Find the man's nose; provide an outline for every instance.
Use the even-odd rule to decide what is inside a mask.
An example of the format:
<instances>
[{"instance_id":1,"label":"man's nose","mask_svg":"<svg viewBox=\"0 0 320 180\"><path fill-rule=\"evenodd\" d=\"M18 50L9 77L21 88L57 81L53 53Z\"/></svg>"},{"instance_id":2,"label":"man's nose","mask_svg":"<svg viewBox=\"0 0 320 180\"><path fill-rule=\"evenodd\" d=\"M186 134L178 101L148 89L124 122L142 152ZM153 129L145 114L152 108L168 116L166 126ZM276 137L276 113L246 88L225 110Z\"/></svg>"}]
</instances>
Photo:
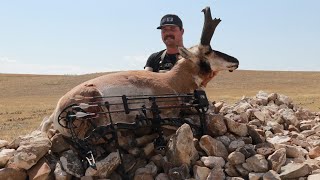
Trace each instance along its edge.
<instances>
[{"instance_id":1,"label":"man's nose","mask_svg":"<svg viewBox=\"0 0 320 180\"><path fill-rule=\"evenodd\" d=\"M165 35L169 35L173 34L169 31L166 31L162 33Z\"/></svg>"}]
</instances>

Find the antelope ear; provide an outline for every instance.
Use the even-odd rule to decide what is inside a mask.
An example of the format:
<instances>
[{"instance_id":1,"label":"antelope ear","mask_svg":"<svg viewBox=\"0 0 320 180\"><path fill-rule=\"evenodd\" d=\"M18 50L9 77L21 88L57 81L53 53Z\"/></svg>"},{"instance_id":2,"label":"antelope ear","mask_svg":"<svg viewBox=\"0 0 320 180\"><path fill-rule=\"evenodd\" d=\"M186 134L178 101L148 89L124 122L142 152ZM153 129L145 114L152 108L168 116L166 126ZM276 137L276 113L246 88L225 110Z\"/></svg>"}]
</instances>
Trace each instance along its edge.
<instances>
[{"instance_id":1,"label":"antelope ear","mask_svg":"<svg viewBox=\"0 0 320 180\"><path fill-rule=\"evenodd\" d=\"M196 58L196 56L188 50L186 48L182 47L178 47L179 53L183 58L188 59L194 62L195 62Z\"/></svg>"}]
</instances>

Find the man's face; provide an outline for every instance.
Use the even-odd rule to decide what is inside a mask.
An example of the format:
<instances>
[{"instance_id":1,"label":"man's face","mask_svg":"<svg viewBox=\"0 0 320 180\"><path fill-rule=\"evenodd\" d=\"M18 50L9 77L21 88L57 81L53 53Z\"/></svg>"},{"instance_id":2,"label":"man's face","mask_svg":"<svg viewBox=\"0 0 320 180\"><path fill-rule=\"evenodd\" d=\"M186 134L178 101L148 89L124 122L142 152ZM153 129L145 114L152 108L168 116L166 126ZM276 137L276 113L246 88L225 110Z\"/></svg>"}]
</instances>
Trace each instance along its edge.
<instances>
[{"instance_id":1,"label":"man's face","mask_svg":"<svg viewBox=\"0 0 320 180\"><path fill-rule=\"evenodd\" d=\"M172 25L166 25L161 28L161 33L163 42L167 45L165 46L174 47L179 46L183 46L182 39L182 37L184 30L179 28L178 26Z\"/></svg>"}]
</instances>

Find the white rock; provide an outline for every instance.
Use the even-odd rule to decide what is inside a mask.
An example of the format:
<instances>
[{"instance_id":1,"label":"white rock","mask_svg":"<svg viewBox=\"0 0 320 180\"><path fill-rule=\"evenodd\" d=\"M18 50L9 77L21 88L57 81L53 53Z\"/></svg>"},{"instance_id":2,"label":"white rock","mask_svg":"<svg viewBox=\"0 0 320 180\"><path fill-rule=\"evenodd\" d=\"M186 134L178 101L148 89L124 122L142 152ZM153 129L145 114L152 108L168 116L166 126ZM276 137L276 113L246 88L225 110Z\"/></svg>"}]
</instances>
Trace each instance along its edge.
<instances>
[{"instance_id":1,"label":"white rock","mask_svg":"<svg viewBox=\"0 0 320 180\"><path fill-rule=\"evenodd\" d=\"M259 154L257 154L253 156L247 159L246 158L246 162L247 164L250 169L251 170L255 172L261 173L269 171L268 170L268 163L264 156Z\"/></svg>"},{"instance_id":2,"label":"white rock","mask_svg":"<svg viewBox=\"0 0 320 180\"><path fill-rule=\"evenodd\" d=\"M291 109L282 109L284 110L280 111L282 116L285 120L288 123L286 124L291 124L295 126L296 126L300 123L299 122L296 116L295 115L294 111Z\"/></svg>"},{"instance_id":3,"label":"white rock","mask_svg":"<svg viewBox=\"0 0 320 180\"><path fill-rule=\"evenodd\" d=\"M0 151L0 168L4 167L7 163L9 159L13 156L16 150L14 149L3 149L1 150Z\"/></svg>"},{"instance_id":4,"label":"white rock","mask_svg":"<svg viewBox=\"0 0 320 180\"><path fill-rule=\"evenodd\" d=\"M309 175L307 180L319 180L320 178L320 174L311 174L313 175Z\"/></svg>"},{"instance_id":5,"label":"white rock","mask_svg":"<svg viewBox=\"0 0 320 180\"><path fill-rule=\"evenodd\" d=\"M212 169L213 168L217 168L221 167L220 168L224 167L225 163L225 160L221 157L210 156L206 157L201 157L201 161L205 164L204 165Z\"/></svg>"},{"instance_id":6,"label":"white rock","mask_svg":"<svg viewBox=\"0 0 320 180\"><path fill-rule=\"evenodd\" d=\"M245 162L245 157L242 153L238 152L233 152L229 154L228 158L228 162L229 162L234 165L241 164Z\"/></svg>"},{"instance_id":7,"label":"white rock","mask_svg":"<svg viewBox=\"0 0 320 180\"><path fill-rule=\"evenodd\" d=\"M203 167L195 165L193 168L194 176L197 180L206 180L211 170L209 168L205 167Z\"/></svg>"},{"instance_id":8,"label":"white rock","mask_svg":"<svg viewBox=\"0 0 320 180\"><path fill-rule=\"evenodd\" d=\"M201 148L205 151L208 156L213 156L222 157L227 160L228 152L226 148L223 143L215 139L210 136L206 135L205 135L201 137L199 144Z\"/></svg>"},{"instance_id":9,"label":"white rock","mask_svg":"<svg viewBox=\"0 0 320 180\"><path fill-rule=\"evenodd\" d=\"M246 124L236 122L230 119L226 118L226 123L229 131L239 136L243 136L242 137L247 135L248 133L247 127Z\"/></svg>"},{"instance_id":10,"label":"white rock","mask_svg":"<svg viewBox=\"0 0 320 180\"><path fill-rule=\"evenodd\" d=\"M27 170L37 163L38 160L40 159L47 153L51 146L51 142L48 138L46 134L40 131L33 131L32 133L25 136L21 138L20 145L16 151L15 156L11 157L8 163L8 167L15 167Z\"/></svg>"},{"instance_id":11,"label":"white rock","mask_svg":"<svg viewBox=\"0 0 320 180\"><path fill-rule=\"evenodd\" d=\"M118 152L112 152L105 158L97 162L96 163L97 170L96 170L91 167L88 168L85 173L86 176L97 176L101 178L106 178L110 176L113 171L117 168L120 163L120 157Z\"/></svg>"},{"instance_id":12,"label":"white rock","mask_svg":"<svg viewBox=\"0 0 320 180\"><path fill-rule=\"evenodd\" d=\"M9 144L8 141L4 140L0 140L0 149L8 145Z\"/></svg>"},{"instance_id":13,"label":"white rock","mask_svg":"<svg viewBox=\"0 0 320 180\"><path fill-rule=\"evenodd\" d=\"M193 134L191 129L189 125L187 124L183 124L170 139L169 143L168 144L168 149L166 154L171 163L173 163L175 167L180 166L183 164L187 164L188 166L192 163L190 162L195 162L199 157L198 152L195 148L193 141Z\"/></svg>"},{"instance_id":14,"label":"white rock","mask_svg":"<svg viewBox=\"0 0 320 180\"><path fill-rule=\"evenodd\" d=\"M271 165L271 169L279 173L281 169L281 167L285 164L286 160L286 150L285 148L281 148L277 150L272 154L268 157L269 164Z\"/></svg>"},{"instance_id":15,"label":"white rock","mask_svg":"<svg viewBox=\"0 0 320 180\"><path fill-rule=\"evenodd\" d=\"M280 179L290 179L302 177L310 173L311 170L307 164L301 164L291 163L284 166L281 169Z\"/></svg>"}]
</instances>

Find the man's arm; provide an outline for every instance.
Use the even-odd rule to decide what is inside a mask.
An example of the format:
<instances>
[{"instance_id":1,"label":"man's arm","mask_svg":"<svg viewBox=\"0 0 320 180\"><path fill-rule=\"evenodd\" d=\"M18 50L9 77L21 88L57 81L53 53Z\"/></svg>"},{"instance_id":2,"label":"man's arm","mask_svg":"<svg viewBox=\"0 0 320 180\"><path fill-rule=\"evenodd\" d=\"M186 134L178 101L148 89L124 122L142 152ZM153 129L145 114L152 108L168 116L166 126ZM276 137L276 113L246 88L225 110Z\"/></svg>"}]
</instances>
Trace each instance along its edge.
<instances>
[{"instance_id":1,"label":"man's arm","mask_svg":"<svg viewBox=\"0 0 320 180\"><path fill-rule=\"evenodd\" d=\"M149 71L153 71L153 65L154 67L153 58L152 56L154 55L150 55L147 61L145 66L144 67L145 70Z\"/></svg>"},{"instance_id":2,"label":"man's arm","mask_svg":"<svg viewBox=\"0 0 320 180\"><path fill-rule=\"evenodd\" d=\"M150 55L147 61L145 66L144 67L145 70L149 71L153 71L155 69L156 65L156 63L157 53L154 53Z\"/></svg>"},{"instance_id":3,"label":"man's arm","mask_svg":"<svg viewBox=\"0 0 320 180\"><path fill-rule=\"evenodd\" d=\"M149 67L146 67L145 65L144 69L148 71L153 71L153 68Z\"/></svg>"}]
</instances>

